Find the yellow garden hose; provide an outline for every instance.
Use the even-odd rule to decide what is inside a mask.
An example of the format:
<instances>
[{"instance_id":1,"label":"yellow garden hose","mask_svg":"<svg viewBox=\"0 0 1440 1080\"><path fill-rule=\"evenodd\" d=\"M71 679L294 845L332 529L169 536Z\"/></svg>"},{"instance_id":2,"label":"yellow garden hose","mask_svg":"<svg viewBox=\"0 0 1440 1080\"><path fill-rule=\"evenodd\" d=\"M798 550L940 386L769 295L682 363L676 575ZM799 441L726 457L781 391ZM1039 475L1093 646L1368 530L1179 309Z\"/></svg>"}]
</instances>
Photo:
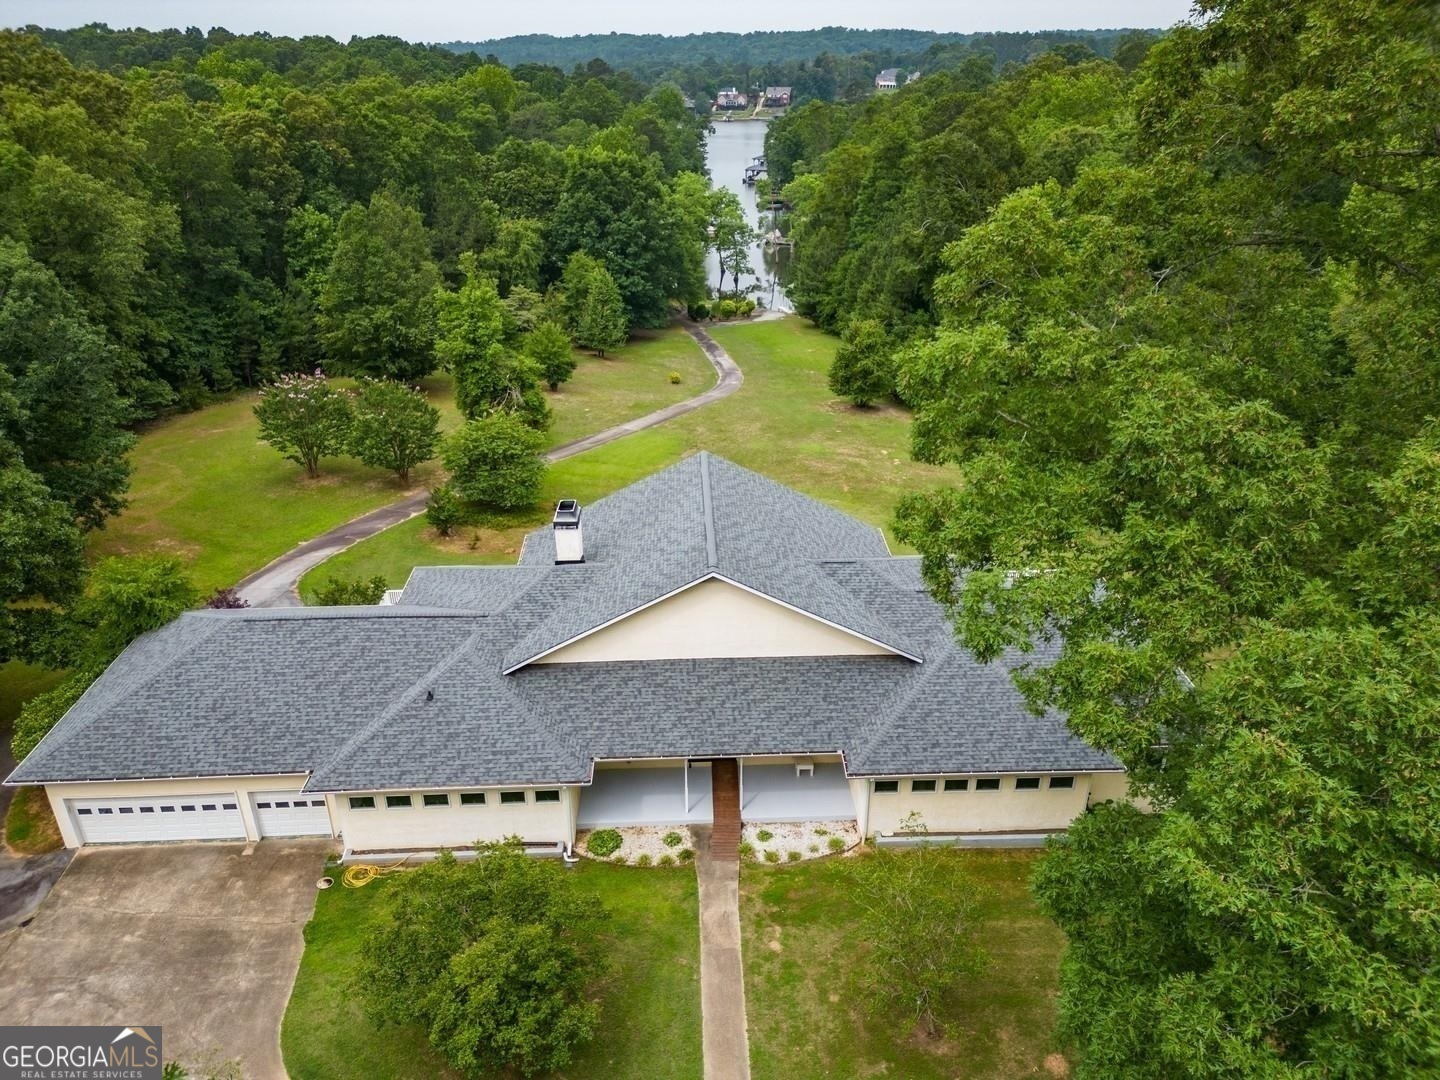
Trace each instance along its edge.
<instances>
[{"instance_id":1,"label":"yellow garden hose","mask_svg":"<svg viewBox=\"0 0 1440 1080\"><path fill-rule=\"evenodd\" d=\"M367 863L359 863L346 867L341 875L341 880L344 886L351 888L361 888L380 876L399 871L410 856L407 856L394 863L386 866L379 866Z\"/></svg>"}]
</instances>

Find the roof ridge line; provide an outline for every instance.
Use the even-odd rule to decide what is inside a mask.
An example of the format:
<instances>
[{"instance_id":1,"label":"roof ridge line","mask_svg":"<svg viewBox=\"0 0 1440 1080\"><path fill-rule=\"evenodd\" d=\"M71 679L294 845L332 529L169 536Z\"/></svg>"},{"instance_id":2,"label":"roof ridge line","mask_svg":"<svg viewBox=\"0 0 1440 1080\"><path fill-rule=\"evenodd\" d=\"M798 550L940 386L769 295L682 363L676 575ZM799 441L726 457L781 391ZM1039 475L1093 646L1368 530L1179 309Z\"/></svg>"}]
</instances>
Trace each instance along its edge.
<instances>
[{"instance_id":1,"label":"roof ridge line","mask_svg":"<svg viewBox=\"0 0 1440 1080\"><path fill-rule=\"evenodd\" d=\"M710 469L710 456L708 451L701 451L699 456L701 467L701 485L702 507L706 539L707 569L718 569L718 557L713 508Z\"/></svg>"}]
</instances>

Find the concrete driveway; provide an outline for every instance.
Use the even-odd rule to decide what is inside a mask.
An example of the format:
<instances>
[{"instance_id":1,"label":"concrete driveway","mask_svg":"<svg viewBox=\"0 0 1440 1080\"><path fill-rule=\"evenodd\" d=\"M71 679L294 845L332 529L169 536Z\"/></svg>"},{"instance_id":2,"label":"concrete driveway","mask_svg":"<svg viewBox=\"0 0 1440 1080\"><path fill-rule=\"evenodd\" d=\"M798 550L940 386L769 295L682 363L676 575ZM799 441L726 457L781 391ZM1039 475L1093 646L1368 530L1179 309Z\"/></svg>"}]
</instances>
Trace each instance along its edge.
<instances>
[{"instance_id":1,"label":"concrete driveway","mask_svg":"<svg viewBox=\"0 0 1440 1080\"><path fill-rule=\"evenodd\" d=\"M302 930L311 913L330 840L266 840L249 848L241 843L133 845L81 849L32 922L0 938L0 974L6 1024L160 1024L165 1058L189 1064L241 1059L247 1078L285 1077L279 1046L280 1025L303 951Z\"/></svg>"}]
</instances>

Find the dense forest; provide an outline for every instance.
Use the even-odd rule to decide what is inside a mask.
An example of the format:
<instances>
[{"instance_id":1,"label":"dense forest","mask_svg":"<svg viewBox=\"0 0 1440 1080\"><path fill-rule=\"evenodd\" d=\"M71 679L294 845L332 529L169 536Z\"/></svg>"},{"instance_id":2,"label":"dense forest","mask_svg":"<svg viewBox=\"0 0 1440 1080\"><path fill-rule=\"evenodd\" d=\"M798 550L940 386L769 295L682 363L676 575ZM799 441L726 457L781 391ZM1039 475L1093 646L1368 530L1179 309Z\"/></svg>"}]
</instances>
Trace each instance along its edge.
<instances>
[{"instance_id":1,"label":"dense forest","mask_svg":"<svg viewBox=\"0 0 1440 1080\"><path fill-rule=\"evenodd\" d=\"M627 70L648 81L672 82L697 99L709 99L725 85L746 88L780 85L793 87L795 102L854 99L872 92L877 71L894 66L909 72L931 73L956 67L978 56L987 58L997 71L1009 64L1021 64L1057 48L1074 50L1074 55L1109 58L1157 37L1154 31L1132 30L948 33L905 30L856 30L833 26L817 30L738 33L715 32L680 36L612 34L559 37L532 35L474 43L454 42L447 46L458 51L492 56L507 64L540 63L569 68L597 58L615 68Z\"/></svg>"},{"instance_id":2,"label":"dense forest","mask_svg":"<svg viewBox=\"0 0 1440 1080\"><path fill-rule=\"evenodd\" d=\"M210 395L324 364L329 373L414 379L438 367L457 335L477 350L477 335L444 319L446 293L461 286L506 302L504 348L486 360L491 381L523 380L493 393L533 400L536 378L519 359L519 331L563 316L552 293L567 272L574 296L618 297L618 314L597 308L571 321L577 339L610 342L627 327L667 322L672 301L703 296L705 235L713 205L703 171L702 124L673 87L650 90L633 76L596 63L571 74L535 65L515 69L393 39L334 40L87 28L76 31L0 34L0 484L4 487L0 598L65 603L82 582L81 536L123 506L133 424L162 410L202 404ZM5 606L0 657L12 655L27 614Z\"/></svg>"},{"instance_id":3,"label":"dense forest","mask_svg":"<svg viewBox=\"0 0 1440 1080\"><path fill-rule=\"evenodd\" d=\"M1080 817L1039 869L1035 893L1066 934L1060 1017L1084 1077L1440 1076L1440 343L1440 25L1422 5L1217 0L1153 46L1139 67L1047 56L1000 76L977 62L855 106L808 104L769 129L771 174L792 204L796 302L822 325L844 335L831 386L860 405L896 396L912 408L915 455L959 468L964 487L908 497L899 509L898 533L922 552L930 591L949 606L961 639L985 658L1051 641L1059 659L1022 675L1033 707L1064 709L1076 734L1120 759L1153 812L1109 802Z\"/></svg>"}]
</instances>

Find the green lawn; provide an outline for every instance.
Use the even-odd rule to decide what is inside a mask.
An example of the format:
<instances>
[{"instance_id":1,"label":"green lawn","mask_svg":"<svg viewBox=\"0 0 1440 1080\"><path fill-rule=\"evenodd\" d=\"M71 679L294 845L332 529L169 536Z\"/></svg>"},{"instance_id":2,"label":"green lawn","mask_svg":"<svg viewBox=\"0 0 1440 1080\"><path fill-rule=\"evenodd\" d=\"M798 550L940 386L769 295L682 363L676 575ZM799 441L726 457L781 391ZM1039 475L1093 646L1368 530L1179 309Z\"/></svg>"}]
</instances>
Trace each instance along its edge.
<instances>
[{"instance_id":1,"label":"green lawn","mask_svg":"<svg viewBox=\"0 0 1440 1080\"><path fill-rule=\"evenodd\" d=\"M234 583L298 543L405 494L391 475L344 458L324 461L322 477L313 480L257 438L251 393L168 420L146 429L132 455L134 471L127 510L91 538L91 553L96 556L161 551L182 555L198 587L207 592ZM713 382L713 371L695 343L679 327L642 335L606 360L583 354L574 378L549 398L555 413L551 444L562 443L700 392ZM423 383L447 430L459 424L449 377L440 374ZM411 491L432 483L439 471L433 462L415 471ZM667 380L672 369L682 376L678 386Z\"/></svg>"},{"instance_id":2,"label":"green lawn","mask_svg":"<svg viewBox=\"0 0 1440 1080\"><path fill-rule=\"evenodd\" d=\"M748 864L742 870L742 931L752 1073L755 1080L834 1080L883 1075L919 1080L959 1077L980 1080L1069 1074L1054 1037L1059 955L1064 942L1060 931L1037 910L1027 886L1038 852L958 851L953 854L987 893L981 937L991 963L956 1004L945 1039L931 1040L888 1017L871 1014L858 980L865 961L865 946L853 931L859 913L846 888L847 859L824 859L777 867Z\"/></svg>"},{"instance_id":3,"label":"green lawn","mask_svg":"<svg viewBox=\"0 0 1440 1080\"><path fill-rule=\"evenodd\" d=\"M746 375L743 387L733 396L667 423L557 464L549 470L540 508L499 528L462 529L455 539L441 540L419 520L364 542L312 572L301 592L313 591L312 578L385 576L392 587L401 586L412 565L513 560L525 532L549 519L545 509L562 496L589 502L704 448L796 488L887 530L893 549L902 550L888 531L895 504L905 492L954 482L954 471L921 465L909 460L909 414L896 406L856 409L831 395L825 382L837 340L793 318L715 326L710 332L731 353Z\"/></svg>"},{"instance_id":4,"label":"green lawn","mask_svg":"<svg viewBox=\"0 0 1440 1080\"><path fill-rule=\"evenodd\" d=\"M613 1077L644 1077L656 1080L698 1080L702 1073L699 999L697 895L693 869L628 868L585 861L574 869L580 881L604 900L614 920L603 944L615 963L604 987L599 1035L564 1073L567 1080L600 1080ZM342 1076L363 1075L371 1080L454 1076L431 1052L422 1031L392 1027L377 1030L365 1019L349 981L363 936L381 911L386 883L383 878L357 891L337 886L318 895L315 915L305 929L306 948L284 1020L281 1037L285 1065L293 1080L327 1080Z\"/></svg>"},{"instance_id":5,"label":"green lawn","mask_svg":"<svg viewBox=\"0 0 1440 1080\"><path fill-rule=\"evenodd\" d=\"M6 839L13 847L26 853L35 853L60 847L58 827L41 788L18 789L11 802L4 825ZM9 774L9 747L14 723L23 705L33 697L55 687L67 673L11 661L0 665L0 740L5 745L0 760L5 766L2 771Z\"/></svg>"}]
</instances>

